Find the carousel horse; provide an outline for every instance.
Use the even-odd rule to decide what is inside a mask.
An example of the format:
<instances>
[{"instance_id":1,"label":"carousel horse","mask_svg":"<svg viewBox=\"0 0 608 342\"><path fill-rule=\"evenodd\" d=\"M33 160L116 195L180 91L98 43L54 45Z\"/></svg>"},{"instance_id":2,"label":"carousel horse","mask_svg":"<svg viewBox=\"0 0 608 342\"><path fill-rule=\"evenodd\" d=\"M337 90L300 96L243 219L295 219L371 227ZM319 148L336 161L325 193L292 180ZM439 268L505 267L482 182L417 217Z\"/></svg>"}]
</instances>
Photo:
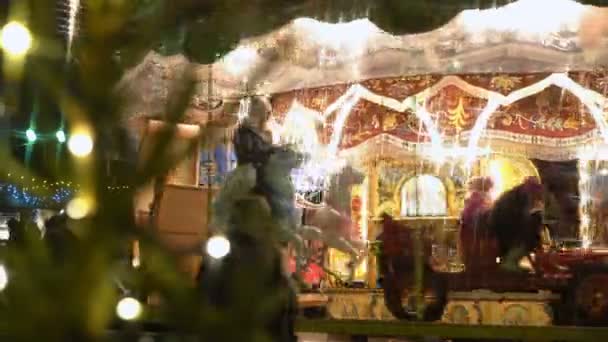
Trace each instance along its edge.
<instances>
[{"instance_id":1,"label":"carousel horse","mask_svg":"<svg viewBox=\"0 0 608 342\"><path fill-rule=\"evenodd\" d=\"M498 246L498 254L501 259L501 268L510 271L520 271L519 262L524 258L529 258L530 253L540 245L543 228L542 220L543 204L543 187L537 177L529 177L521 184L503 194L495 201L488 218L488 228L495 236Z\"/></svg>"},{"instance_id":2,"label":"carousel horse","mask_svg":"<svg viewBox=\"0 0 608 342\"><path fill-rule=\"evenodd\" d=\"M348 238L353 222L347 217L328 206L323 206L317 209L308 210L305 215L296 206L296 198L295 189L291 180L291 171L298 166L303 156L291 150L283 148L278 150L271 155L261 172L262 181L260 183L262 187L257 189L258 193L263 194L268 200L274 216L279 220L283 238L293 244L300 260L307 257L303 241L306 240L323 242L327 246L348 254L353 258L352 268L362 261L362 251L365 247L361 242L358 246ZM300 223L304 215L306 224Z\"/></svg>"},{"instance_id":3,"label":"carousel horse","mask_svg":"<svg viewBox=\"0 0 608 342\"><path fill-rule=\"evenodd\" d=\"M361 260L360 253L361 248L357 248L341 234L336 233L337 228L351 226L350 220L330 208L324 208L312 215L310 225L302 225L302 213L296 207L295 190L291 177L292 170L300 165L305 156L288 147L272 145L271 133L264 128L268 118L268 108L257 100L252 102L252 110L250 114L235 131L234 144L238 166L227 178L214 204L214 216L211 224L217 229L225 228L229 212L230 202L237 198L253 193L261 195L267 200L272 212L273 218L277 221L282 239L285 243L292 243L300 259L306 259L303 240L318 240L323 242L327 245L353 256L357 260ZM301 266L302 261L296 263Z\"/></svg>"}]
</instances>

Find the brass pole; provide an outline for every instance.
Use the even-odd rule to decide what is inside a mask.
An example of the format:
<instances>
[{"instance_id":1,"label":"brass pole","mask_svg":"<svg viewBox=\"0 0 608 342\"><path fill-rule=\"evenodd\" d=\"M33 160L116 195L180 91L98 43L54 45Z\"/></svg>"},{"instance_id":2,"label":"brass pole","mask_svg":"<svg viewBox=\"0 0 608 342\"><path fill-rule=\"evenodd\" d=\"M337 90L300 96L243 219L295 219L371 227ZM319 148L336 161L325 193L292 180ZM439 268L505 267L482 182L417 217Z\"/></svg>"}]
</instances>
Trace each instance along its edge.
<instances>
[{"instance_id":1,"label":"brass pole","mask_svg":"<svg viewBox=\"0 0 608 342\"><path fill-rule=\"evenodd\" d=\"M374 242L376 239L378 234L377 223L373 220L375 216L375 212L378 206L378 162L374 160L368 164L368 171L367 212L367 217L365 218L367 221L368 234L367 234L369 242ZM368 260L367 283L370 288L377 288L377 265L376 256L369 252Z\"/></svg>"}]
</instances>

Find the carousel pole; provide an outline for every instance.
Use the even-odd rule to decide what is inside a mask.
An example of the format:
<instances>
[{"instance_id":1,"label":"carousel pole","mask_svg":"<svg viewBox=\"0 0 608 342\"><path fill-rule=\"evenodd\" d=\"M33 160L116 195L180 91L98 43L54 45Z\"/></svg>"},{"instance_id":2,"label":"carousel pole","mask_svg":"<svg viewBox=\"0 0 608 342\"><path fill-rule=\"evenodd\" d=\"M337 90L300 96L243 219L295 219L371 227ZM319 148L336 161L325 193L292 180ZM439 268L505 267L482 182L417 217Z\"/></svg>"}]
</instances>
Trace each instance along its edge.
<instances>
[{"instance_id":1,"label":"carousel pole","mask_svg":"<svg viewBox=\"0 0 608 342\"><path fill-rule=\"evenodd\" d=\"M207 165L208 186L207 199L207 222L210 222L212 215L213 188L213 179L212 175L213 159L212 157L213 153L209 153L209 161L210 161ZM212 84L213 76L212 72L213 68L213 64L209 64L208 75L207 99L208 119L207 126L211 125L212 119L212 89ZM208 223L205 230L207 235L209 235L209 225ZM213 151L213 146L209 146L211 151ZM210 236L205 236L204 239L208 238Z\"/></svg>"},{"instance_id":2,"label":"carousel pole","mask_svg":"<svg viewBox=\"0 0 608 342\"><path fill-rule=\"evenodd\" d=\"M378 160L373 160L368 163L368 178L367 205L368 207L366 211L367 215L366 219L368 223L367 226L368 231L367 236L369 241L375 241L379 232L378 233L375 219L375 212L379 202L378 195ZM368 253L368 260L367 281L369 288L377 288L377 265L376 256L372 253Z\"/></svg>"}]
</instances>

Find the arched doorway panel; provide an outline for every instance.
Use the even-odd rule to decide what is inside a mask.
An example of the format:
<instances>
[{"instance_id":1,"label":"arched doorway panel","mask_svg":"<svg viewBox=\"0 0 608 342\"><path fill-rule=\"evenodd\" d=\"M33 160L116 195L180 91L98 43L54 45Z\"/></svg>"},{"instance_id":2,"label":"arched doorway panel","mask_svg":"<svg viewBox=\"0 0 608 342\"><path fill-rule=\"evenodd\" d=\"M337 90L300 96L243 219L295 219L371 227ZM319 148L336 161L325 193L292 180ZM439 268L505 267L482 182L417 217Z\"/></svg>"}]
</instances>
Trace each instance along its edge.
<instances>
[{"instance_id":1,"label":"arched doorway panel","mask_svg":"<svg viewBox=\"0 0 608 342\"><path fill-rule=\"evenodd\" d=\"M399 212L400 216L405 217L436 216L448 216L448 189L439 177L427 174L423 174L404 180L398 188L398 194Z\"/></svg>"}]
</instances>

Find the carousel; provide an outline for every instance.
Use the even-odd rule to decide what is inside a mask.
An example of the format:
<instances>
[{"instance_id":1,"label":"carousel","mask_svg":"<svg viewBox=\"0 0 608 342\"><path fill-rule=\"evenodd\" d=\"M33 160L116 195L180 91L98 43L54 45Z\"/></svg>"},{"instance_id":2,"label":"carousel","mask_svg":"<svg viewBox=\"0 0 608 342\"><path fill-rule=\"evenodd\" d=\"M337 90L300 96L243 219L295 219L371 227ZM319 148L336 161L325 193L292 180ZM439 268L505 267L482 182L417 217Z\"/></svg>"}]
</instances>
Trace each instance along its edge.
<instances>
[{"instance_id":1,"label":"carousel","mask_svg":"<svg viewBox=\"0 0 608 342\"><path fill-rule=\"evenodd\" d=\"M310 285L300 297L302 306L324 307L330 318L379 320L418 319L464 324L520 325L548 325L560 323L604 324L608 313L608 269L604 265L608 252L601 247L606 241L604 183L608 182L608 126L606 119L608 72L601 63L608 55L603 33L608 32L608 10L565 0L521 0L496 9L464 11L443 27L423 34L395 36L383 31L366 19L333 25L304 17L263 36L243 41L230 53L212 65L196 65L181 56L164 57L151 52L142 64L129 72L118 88L141 100L128 108L127 124L141 143L140 158L150 158L151 146L171 117L162 111L166 100L184 75L194 75L197 85L189 109L178 125L174 150L187 154L168 175L141 191L136 200L140 222L156 230L168 246L178 249L206 240L214 196L236 164L232 143L234 129L249 115L252 97L270 98L271 114L265 123L272 136L272 144L293 147L305 157L291 175L303 225L317 228L318 234L307 239L302 278ZM502 267L513 253L503 238L505 227L533 227L530 217L534 217L540 238L518 255L517 269ZM465 233L467 205L477 192L488 201L487 217L471 237ZM201 256L184 256L184 270L194 273Z\"/></svg>"}]
</instances>

